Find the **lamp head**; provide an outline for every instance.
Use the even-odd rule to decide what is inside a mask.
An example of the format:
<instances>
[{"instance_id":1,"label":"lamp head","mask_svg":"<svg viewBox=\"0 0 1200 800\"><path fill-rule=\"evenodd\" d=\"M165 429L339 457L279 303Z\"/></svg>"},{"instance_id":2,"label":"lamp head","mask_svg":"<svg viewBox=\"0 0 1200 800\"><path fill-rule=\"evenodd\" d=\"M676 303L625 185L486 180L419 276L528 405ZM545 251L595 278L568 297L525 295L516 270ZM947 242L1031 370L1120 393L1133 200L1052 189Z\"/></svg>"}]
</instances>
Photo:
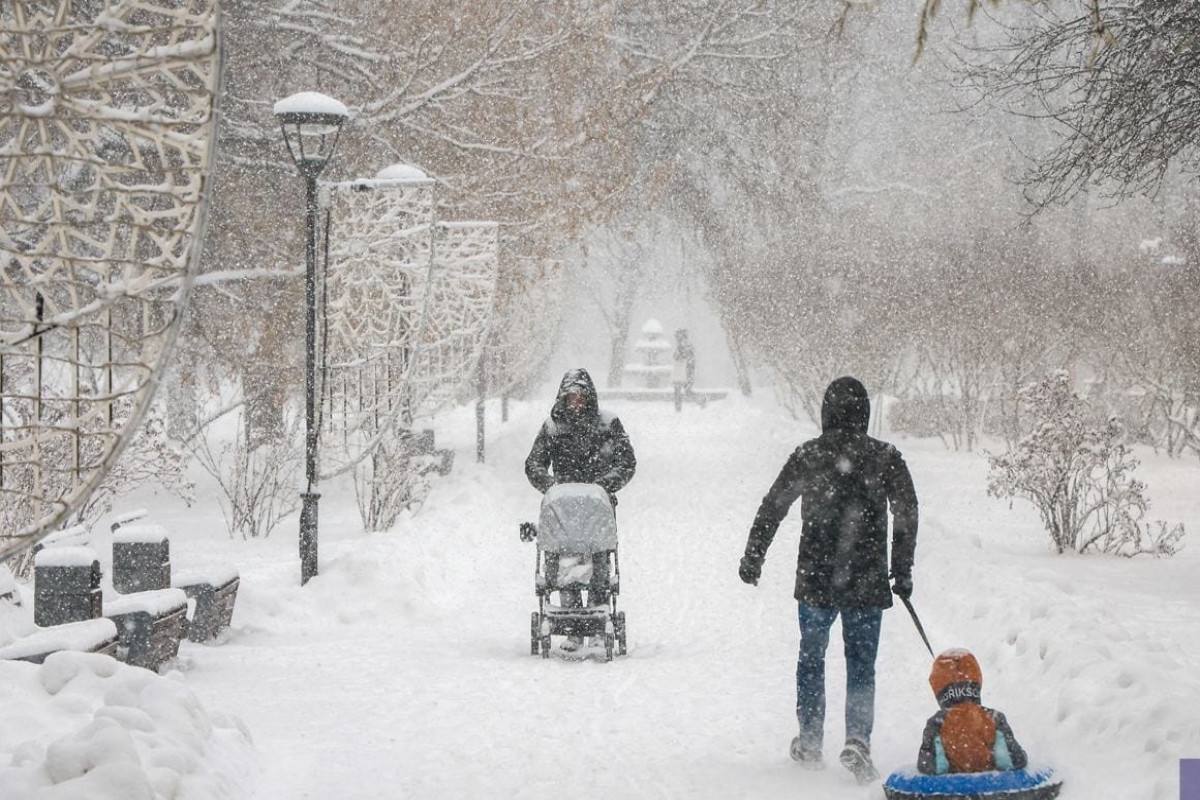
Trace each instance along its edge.
<instances>
[{"instance_id":1,"label":"lamp head","mask_svg":"<svg viewBox=\"0 0 1200 800\"><path fill-rule=\"evenodd\" d=\"M330 97L314 92L302 92L275 103L274 114L280 125L289 154L299 170L305 177L315 178L322 172L335 151L341 129L350 115L344 105Z\"/></svg>"}]
</instances>

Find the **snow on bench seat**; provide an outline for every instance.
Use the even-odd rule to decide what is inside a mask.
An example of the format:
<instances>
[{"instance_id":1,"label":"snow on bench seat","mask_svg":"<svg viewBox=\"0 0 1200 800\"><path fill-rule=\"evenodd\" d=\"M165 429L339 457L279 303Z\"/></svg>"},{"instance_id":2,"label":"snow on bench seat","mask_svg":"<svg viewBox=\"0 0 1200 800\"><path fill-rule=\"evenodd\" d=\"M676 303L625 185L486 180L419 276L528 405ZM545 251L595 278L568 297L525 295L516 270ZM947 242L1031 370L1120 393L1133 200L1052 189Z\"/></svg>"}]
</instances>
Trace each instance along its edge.
<instances>
[{"instance_id":1,"label":"snow on bench seat","mask_svg":"<svg viewBox=\"0 0 1200 800\"><path fill-rule=\"evenodd\" d=\"M149 513L148 509L141 508L122 513L116 516L111 526L111 530L114 532L119 528L146 517Z\"/></svg>"},{"instance_id":2,"label":"snow on bench seat","mask_svg":"<svg viewBox=\"0 0 1200 800\"><path fill-rule=\"evenodd\" d=\"M94 652L116 642L118 632L115 623L111 619L99 618L49 627L40 629L0 648L0 660L34 660L38 663L51 653L61 651Z\"/></svg>"},{"instance_id":3,"label":"snow on bench seat","mask_svg":"<svg viewBox=\"0 0 1200 800\"><path fill-rule=\"evenodd\" d=\"M170 588L118 596L110 600L106 599L104 606L105 615L109 617L141 612L157 617L170 613L187 604L187 597L183 590L176 588Z\"/></svg>"},{"instance_id":4,"label":"snow on bench seat","mask_svg":"<svg viewBox=\"0 0 1200 800\"><path fill-rule=\"evenodd\" d=\"M36 546L37 550L70 546L87 546L90 534L87 527L83 525L77 525L72 527L53 532L39 541Z\"/></svg>"},{"instance_id":5,"label":"snow on bench seat","mask_svg":"<svg viewBox=\"0 0 1200 800\"><path fill-rule=\"evenodd\" d=\"M230 565L220 565L212 567L182 570L173 575L171 583L173 587L183 588L203 584L207 584L217 588L224 586L239 577L239 571Z\"/></svg>"}]
</instances>

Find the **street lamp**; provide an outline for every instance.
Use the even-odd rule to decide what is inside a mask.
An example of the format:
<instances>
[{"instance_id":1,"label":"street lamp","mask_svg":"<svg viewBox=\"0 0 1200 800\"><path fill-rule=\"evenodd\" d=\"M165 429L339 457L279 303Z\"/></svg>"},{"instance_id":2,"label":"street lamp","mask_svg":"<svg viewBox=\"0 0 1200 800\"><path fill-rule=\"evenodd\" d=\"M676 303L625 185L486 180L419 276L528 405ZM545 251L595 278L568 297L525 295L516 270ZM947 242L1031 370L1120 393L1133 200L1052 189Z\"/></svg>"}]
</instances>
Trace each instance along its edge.
<instances>
[{"instance_id":1,"label":"street lamp","mask_svg":"<svg viewBox=\"0 0 1200 800\"><path fill-rule=\"evenodd\" d=\"M305 446L306 488L301 494L302 503L299 540L302 585L318 573L318 510L317 473L316 374L316 234L318 213L317 180L335 150L341 129L349 115L345 106L332 98L316 92L300 92L277 102L274 107L274 114L280 125L289 154L306 182L307 237L306 244L306 429Z\"/></svg>"}]
</instances>

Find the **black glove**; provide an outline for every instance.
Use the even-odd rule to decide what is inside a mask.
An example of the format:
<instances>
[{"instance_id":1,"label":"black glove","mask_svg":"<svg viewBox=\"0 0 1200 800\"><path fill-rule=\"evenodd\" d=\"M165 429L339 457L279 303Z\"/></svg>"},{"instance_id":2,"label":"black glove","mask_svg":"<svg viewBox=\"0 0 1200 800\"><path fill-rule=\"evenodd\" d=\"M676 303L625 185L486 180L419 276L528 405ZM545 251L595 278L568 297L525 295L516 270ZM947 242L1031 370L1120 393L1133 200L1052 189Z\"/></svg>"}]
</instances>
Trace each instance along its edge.
<instances>
[{"instance_id":1,"label":"black glove","mask_svg":"<svg viewBox=\"0 0 1200 800\"><path fill-rule=\"evenodd\" d=\"M741 560L739 566L739 576L744 583L751 585L757 585L758 580L761 575L762 565L762 559L748 555L744 555Z\"/></svg>"},{"instance_id":2,"label":"black glove","mask_svg":"<svg viewBox=\"0 0 1200 800\"><path fill-rule=\"evenodd\" d=\"M892 592L905 600L909 599L913 592L913 583L911 575L907 574L903 575L893 575Z\"/></svg>"}]
</instances>

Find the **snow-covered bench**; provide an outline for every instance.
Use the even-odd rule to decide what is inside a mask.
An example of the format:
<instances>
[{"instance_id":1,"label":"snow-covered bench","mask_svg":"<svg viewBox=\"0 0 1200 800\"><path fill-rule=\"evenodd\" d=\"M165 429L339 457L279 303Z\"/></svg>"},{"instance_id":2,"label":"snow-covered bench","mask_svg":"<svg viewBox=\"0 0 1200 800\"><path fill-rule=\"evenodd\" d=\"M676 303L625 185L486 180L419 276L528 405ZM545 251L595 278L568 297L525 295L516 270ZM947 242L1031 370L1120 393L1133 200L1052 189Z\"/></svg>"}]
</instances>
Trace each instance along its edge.
<instances>
[{"instance_id":1,"label":"snow-covered bench","mask_svg":"<svg viewBox=\"0 0 1200 800\"><path fill-rule=\"evenodd\" d=\"M117 514L110 526L111 532L116 533L119 528L130 524L145 518L150 512L143 508Z\"/></svg>"},{"instance_id":2,"label":"snow-covered bench","mask_svg":"<svg viewBox=\"0 0 1200 800\"><path fill-rule=\"evenodd\" d=\"M35 557L35 596L34 621L46 635L30 646L44 658L55 643L80 637L81 644L67 649L113 649L117 657L131 664L155 670L178 654L179 643L187 631L188 594L180 588L170 588L170 569L165 531L155 526L122 527L114 536L114 588L134 591L105 599L102 595L99 562L91 548L72 546L55 546L42 549ZM117 639L116 644L97 638L104 626L96 625L80 628L90 632L91 640L82 633L50 633L52 627L106 617Z\"/></svg>"},{"instance_id":3,"label":"snow-covered bench","mask_svg":"<svg viewBox=\"0 0 1200 800\"><path fill-rule=\"evenodd\" d=\"M40 665L50 654L61 651L72 651L98 653L115 657L118 644L118 632L115 623L111 619L99 618L41 628L0 648L0 659L25 661Z\"/></svg>"},{"instance_id":4,"label":"snow-covered bench","mask_svg":"<svg viewBox=\"0 0 1200 800\"><path fill-rule=\"evenodd\" d=\"M194 642L208 641L231 624L237 592L240 585L240 576L235 569L226 567L206 570L194 570L180 573L173 578L172 583L176 588L183 590L195 605L187 632L188 639Z\"/></svg>"},{"instance_id":5,"label":"snow-covered bench","mask_svg":"<svg viewBox=\"0 0 1200 800\"><path fill-rule=\"evenodd\" d=\"M35 557L35 589L34 622L38 629L0 647L0 659L29 661L40 664L49 654L63 650L103 653L114 656L117 643L117 629L113 621L101 618L102 604L99 563L94 552L87 547L61 546L41 549ZM7 570L1 570L0 578L11 577ZM12 596L17 596L15 586L8 587Z\"/></svg>"},{"instance_id":6,"label":"snow-covered bench","mask_svg":"<svg viewBox=\"0 0 1200 800\"><path fill-rule=\"evenodd\" d=\"M104 615L116 624L119 638L118 657L129 664L155 670L178 655L179 644L187 629L187 595L180 589L168 588L118 596L105 603Z\"/></svg>"},{"instance_id":7,"label":"snow-covered bench","mask_svg":"<svg viewBox=\"0 0 1200 800\"><path fill-rule=\"evenodd\" d=\"M165 589L171 587L171 566L169 552L169 541L167 531L159 525L127 525L114 528L112 547L112 583L117 592L126 593Z\"/></svg>"},{"instance_id":8,"label":"snow-covered bench","mask_svg":"<svg viewBox=\"0 0 1200 800\"><path fill-rule=\"evenodd\" d=\"M173 579L169 551L169 539L166 529L157 525L129 525L146 515L143 511L121 516L123 524L113 526L113 586L119 593L142 592L174 588L182 590L195 605L185 631L189 640L199 642L208 641L230 625L240 582L238 572L229 567L183 572Z\"/></svg>"}]
</instances>

